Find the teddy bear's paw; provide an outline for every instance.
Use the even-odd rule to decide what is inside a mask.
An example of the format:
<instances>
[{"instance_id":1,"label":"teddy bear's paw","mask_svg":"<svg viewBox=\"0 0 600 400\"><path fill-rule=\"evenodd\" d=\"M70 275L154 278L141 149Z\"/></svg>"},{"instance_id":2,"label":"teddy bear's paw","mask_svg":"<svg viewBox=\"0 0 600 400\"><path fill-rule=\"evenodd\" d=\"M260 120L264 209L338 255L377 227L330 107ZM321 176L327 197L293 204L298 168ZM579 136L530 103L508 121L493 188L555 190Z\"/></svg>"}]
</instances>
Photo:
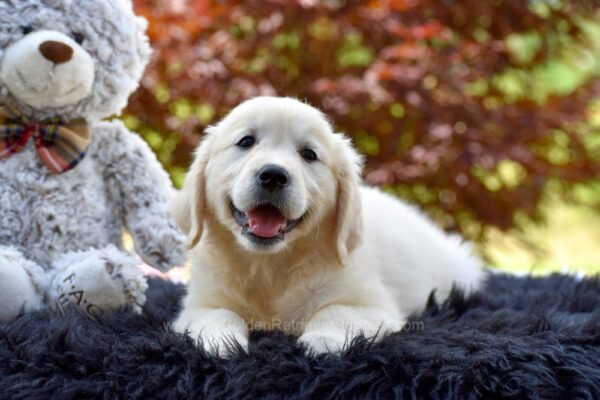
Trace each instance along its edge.
<instances>
[{"instance_id":1,"label":"teddy bear's paw","mask_svg":"<svg viewBox=\"0 0 600 400\"><path fill-rule=\"evenodd\" d=\"M13 249L0 247L0 321L7 321L15 317L21 313L40 309L42 305L43 282L45 277L42 268L23 258L20 253Z\"/></svg>"},{"instance_id":2,"label":"teddy bear's paw","mask_svg":"<svg viewBox=\"0 0 600 400\"><path fill-rule=\"evenodd\" d=\"M150 223L142 228L132 231L133 235L136 240L136 249L138 252L147 263L163 271L170 269L171 267L183 265L185 262L187 249L184 235L175 228L169 225L160 224L157 222L153 224Z\"/></svg>"},{"instance_id":3,"label":"teddy bear's paw","mask_svg":"<svg viewBox=\"0 0 600 400\"><path fill-rule=\"evenodd\" d=\"M69 304L73 304L87 316L95 318L105 314L110 311L129 306L136 312L140 312L145 301L146 281L136 259L113 247L90 251L66 256L53 281L49 293L49 303L53 305L55 310L60 312Z\"/></svg>"}]
</instances>

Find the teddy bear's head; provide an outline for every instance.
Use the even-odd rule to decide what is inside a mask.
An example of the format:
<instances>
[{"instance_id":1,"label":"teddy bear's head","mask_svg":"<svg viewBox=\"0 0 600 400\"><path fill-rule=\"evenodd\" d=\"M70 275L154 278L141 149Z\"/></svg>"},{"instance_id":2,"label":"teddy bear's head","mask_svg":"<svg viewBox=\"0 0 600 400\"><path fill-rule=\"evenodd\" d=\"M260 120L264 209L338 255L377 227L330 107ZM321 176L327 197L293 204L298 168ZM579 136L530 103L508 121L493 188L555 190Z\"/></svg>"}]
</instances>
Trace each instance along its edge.
<instances>
[{"instance_id":1,"label":"teddy bear's head","mask_svg":"<svg viewBox=\"0 0 600 400\"><path fill-rule=\"evenodd\" d=\"M120 113L127 103L127 99L136 88L149 59L150 49L145 31L147 24L143 18L135 16L131 0L0 0L0 104L9 104L25 115L37 119L60 117L67 120L76 118L101 119Z\"/></svg>"}]
</instances>

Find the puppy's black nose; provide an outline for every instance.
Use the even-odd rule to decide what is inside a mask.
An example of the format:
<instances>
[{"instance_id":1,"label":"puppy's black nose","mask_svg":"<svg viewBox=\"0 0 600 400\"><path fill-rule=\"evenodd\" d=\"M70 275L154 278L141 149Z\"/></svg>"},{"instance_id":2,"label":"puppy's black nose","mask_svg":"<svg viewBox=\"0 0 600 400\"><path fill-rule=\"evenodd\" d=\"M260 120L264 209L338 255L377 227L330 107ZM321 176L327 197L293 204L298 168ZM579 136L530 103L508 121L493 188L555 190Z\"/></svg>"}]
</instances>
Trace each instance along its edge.
<instances>
[{"instance_id":1,"label":"puppy's black nose","mask_svg":"<svg viewBox=\"0 0 600 400\"><path fill-rule=\"evenodd\" d=\"M258 175L258 181L262 187L271 191L277 190L288 186L289 182L289 175L286 170L281 167L273 165L267 165L259 170Z\"/></svg>"}]
</instances>

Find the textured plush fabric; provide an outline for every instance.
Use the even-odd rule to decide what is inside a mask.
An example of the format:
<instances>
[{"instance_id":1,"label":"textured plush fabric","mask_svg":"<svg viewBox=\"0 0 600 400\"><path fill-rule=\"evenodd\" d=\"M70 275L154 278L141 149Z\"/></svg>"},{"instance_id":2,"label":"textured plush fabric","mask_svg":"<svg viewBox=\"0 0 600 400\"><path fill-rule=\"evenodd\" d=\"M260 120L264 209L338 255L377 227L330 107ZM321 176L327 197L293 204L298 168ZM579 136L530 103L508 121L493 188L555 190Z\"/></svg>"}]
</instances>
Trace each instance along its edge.
<instances>
[{"instance_id":1,"label":"textured plush fabric","mask_svg":"<svg viewBox=\"0 0 600 400\"><path fill-rule=\"evenodd\" d=\"M249 355L239 355L229 360L213 358L196 349L192 339L173 333L166 325L176 311L183 288L163 281L152 281L144 314L140 316L129 312L116 314L97 323L72 314L64 319L33 312L9 324L0 325L0 397L28 399L45 398L174 398L247 398L315 398L424 398L443 399L462 398L567 399L600 397L600 282L595 279L579 281L563 276L534 279L493 276L483 294L466 299L456 292L443 306L431 305L408 326L410 330L396 334L375 345L358 341L342 356L307 357L294 340L279 333L253 334Z\"/></svg>"},{"instance_id":2,"label":"textured plush fabric","mask_svg":"<svg viewBox=\"0 0 600 400\"><path fill-rule=\"evenodd\" d=\"M150 264L156 267L166 268L183 263L185 246L183 236L176 228L168 212L169 202L174 192L168 177L147 144L139 137L126 130L120 121L108 122L97 122L92 125L92 142L86 156L76 168L64 174L54 176L42 163L31 140L21 152L1 161L0 176L0 212L4 217L0 223L0 245L12 246L45 269L51 268L48 262L55 261L66 253L116 244L120 248L122 240L122 230L125 226L135 239L137 252Z\"/></svg>"},{"instance_id":3,"label":"textured plush fabric","mask_svg":"<svg viewBox=\"0 0 600 400\"><path fill-rule=\"evenodd\" d=\"M88 120L92 141L85 158L75 169L59 176L52 176L41 162L31 140L20 153L0 162L0 213L3 217L0 227L0 246L12 246L45 270L64 253L103 247L113 244L121 248L122 228L128 229L135 241L137 252L154 267L165 268L181 264L185 258L184 238L175 227L168 211L171 197L174 193L170 180L148 145L119 122L103 122L99 121L120 113L128 97L136 88L150 56L145 19L134 16L130 0L2 0L0 4L0 65L4 66L5 49L32 35L71 35L75 32L83 37L80 51L89 55L93 63L95 78L90 94L75 104L61 108L35 109L12 95L6 83L0 77L0 104L8 104L21 115L32 121L60 118L66 121L81 119ZM23 28L34 30L27 35Z\"/></svg>"},{"instance_id":4,"label":"textured plush fabric","mask_svg":"<svg viewBox=\"0 0 600 400\"><path fill-rule=\"evenodd\" d=\"M84 119L92 139L89 145L54 146L54 158L49 147L36 148L35 140L29 140L16 154L0 159L0 307L0 320L8 320L21 308L28 310L74 302L91 315L126 304L143 304L145 281L135 261L123 249L123 229L131 233L137 254L148 264L163 269L184 264L186 251L185 240L169 214L171 199L175 193L169 178L149 146L137 135L129 131L122 122L105 120L122 111L129 96L136 88L150 56L145 20L134 15L131 0L0 0L0 108L4 105L21 119L36 124L59 119L70 126ZM72 170L55 176L46 164L51 159L58 162L52 170L62 170L73 165L68 161L80 161ZM79 152L85 148L86 154L81 161ZM22 278L25 272L30 276L30 283ZM67 157L66 147L76 153Z\"/></svg>"},{"instance_id":5,"label":"textured plush fabric","mask_svg":"<svg viewBox=\"0 0 600 400\"><path fill-rule=\"evenodd\" d=\"M25 35L24 27L35 31L54 31L70 36L75 32L84 38L82 48L91 56L95 67L93 84L90 95L76 103L53 109L36 109L20 101L11 94L6 83L0 80L0 103L9 103L18 108L20 112L34 119L43 120L59 116L66 120L81 118L96 120L120 113L127 103L128 97L137 87L150 55L150 47L145 32L147 21L134 15L130 0L1 0L0 5L0 60L3 60L5 50Z\"/></svg>"}]
</instances>

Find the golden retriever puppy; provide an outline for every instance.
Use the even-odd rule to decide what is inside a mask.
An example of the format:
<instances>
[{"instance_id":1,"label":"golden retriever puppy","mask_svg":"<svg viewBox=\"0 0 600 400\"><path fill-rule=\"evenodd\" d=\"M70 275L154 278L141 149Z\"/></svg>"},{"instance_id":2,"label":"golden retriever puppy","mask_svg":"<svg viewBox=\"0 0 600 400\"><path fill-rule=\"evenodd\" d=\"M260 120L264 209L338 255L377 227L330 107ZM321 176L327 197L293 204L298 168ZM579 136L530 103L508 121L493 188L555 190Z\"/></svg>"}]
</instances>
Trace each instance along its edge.
<instances>
[{"instance_id":1,"label":"golden retriever puppy","mask_svg":"<svg viewBox=\"0 0 600 400\"><path fill-rule=\"evenodd\" d=\"M423 307L433 289L437 300L444 300L454 283L466 290L478 289L483 277L480 261L458 237L446 235L416 209L381 191L361 185L362 159L343 135L334 132L322 113L313 107L291 98L259 97L243 102L214 127L210 127L196 154L174 210L179 224L190 237L192 276L183 311L174 325L177 330L191 332L208 349L226 355L228 343L235 339L245 349L251 329L280 329L299 336L299 341L316 353L341 350L348 339L358 334L373 337L401 329L407 316Z\"/></svg>"}]
</instances>

